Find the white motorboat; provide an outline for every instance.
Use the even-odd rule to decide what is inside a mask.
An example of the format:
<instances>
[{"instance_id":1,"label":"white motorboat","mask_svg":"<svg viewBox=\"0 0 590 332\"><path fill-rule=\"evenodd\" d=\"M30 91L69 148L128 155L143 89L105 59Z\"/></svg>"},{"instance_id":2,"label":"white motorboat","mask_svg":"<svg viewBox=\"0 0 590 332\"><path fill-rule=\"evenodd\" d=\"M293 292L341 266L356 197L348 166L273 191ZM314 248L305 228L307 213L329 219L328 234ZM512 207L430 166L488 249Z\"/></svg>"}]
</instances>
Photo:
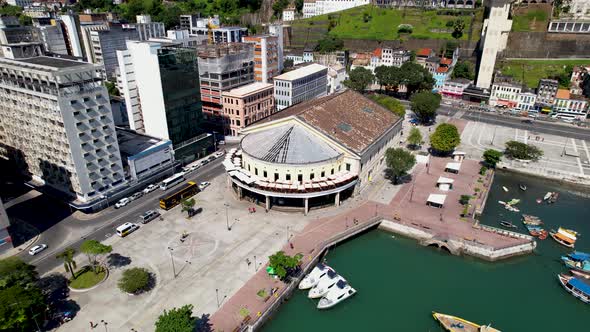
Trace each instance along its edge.
<instances>
[{"instance_id":1,"label":"white motorboat","mask_svg":"<svg viewBox=\"0 0 590 332\"><path fill-rule=\"evenodd\" d=\"M553 194L553 192L547 192L543 198L544 201L545 199L545 201L549 199Z\"/></svg>"},{"instance_id":2,"label":"white motorboat","mask_svg":"<svg viewBox=\"0 0 590 332\"><path fill-rule=\"evenodd\" d=\"M323 276L327 274L328 271L333 271L333 269L326 265L320 263L316 266L315 266L309 274L303 278L298 287L302 290L308 289L313 287L317 285L319 281Z\"/></svg>"},{"instance_id":3,"label":"white motorboat","mask_svg":"<svg viewBox=\"0 0 590 332\"><path fill-rule=\"evenodd\" d=\"M343 280L339 280L336 284L325 296L321 298L317 306L318 309L326 309L332 307L356 293L356 290L349 285Z\"/></svg>"},{"instance_id":4,"label":"white motorboat","mask_svg":"<svg viewBox=\"0 0 590 332\"><path fill-rule=\"evenodd\" d=\"M507 187L503 186L502 185L502 189L506 192L508 192L509 191Z\"/></svg>"},{"instance_id":5,"label":"white motorboat","mask_svg":"<svg viewBox=\"0 0 590 332\"><path fill-rule=\"evenodd\" d=\"M308 296L310 298L319 298L327 294L330 289L334 287L339 280L346 280L332 270L333 271L328 271L326 275L321 278L316 286L310 289Z\"/></svg>"}]
</instances>

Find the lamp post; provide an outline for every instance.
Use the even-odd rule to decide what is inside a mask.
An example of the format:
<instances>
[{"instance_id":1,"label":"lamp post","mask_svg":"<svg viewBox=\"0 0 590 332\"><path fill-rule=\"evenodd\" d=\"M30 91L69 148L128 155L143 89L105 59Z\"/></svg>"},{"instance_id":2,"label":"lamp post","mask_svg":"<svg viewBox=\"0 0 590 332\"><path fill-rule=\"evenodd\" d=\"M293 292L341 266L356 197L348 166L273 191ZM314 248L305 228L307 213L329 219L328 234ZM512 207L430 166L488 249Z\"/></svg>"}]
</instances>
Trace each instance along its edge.
<instances>
[{"instance_id":1,"label":"lamp post","mask_svg":"<svg viewBox=\"0 0 590 332\"><path fill-rule=\"evenodd\" d=\"M105 330L105 332L108 332L108 327L107 329L108 323L108 322L104 320L101 320L101 322L104 326Z\"/></svg>"},{"instance_id":2,"label":"lamp post","mask_svg":"<svg viewBox=\"0 0 590 332\"><path fill-rule=\"evenodd\" d=\"M257 264L256 255L254 255L254 263L255 271L257 271Z\"/></svg>"},{"instance_id":3,"label":"lamp post","mask_svg":"<svg viewBox=\"0 0 590 332\"><path fill-rule=\"evenodd\" d=\"M218 309L220 306L220 305L218 293L218 289L216 287L216 296Z\"/></svg>"},{"instance_id":4,"label":"lamp post","mask_svg":"<svg viewBox=\"0 0 590 332\"><path fill-rule=\"evenodd\" d=\"M173 252L174 249L170 247L166 248L169 250L171 261L173 272L174 278L176 278L175 266L172 252Z\"/></svg>"},{"instance_id":5,"label":"lamp post","mask_svg":"<svg viewBox=\"0 0 590 332\"><path fill-rule=\"evenodd\" d=\"M229 224L228 211L229 204L228 203L224 203L226 215L226 226L228 231L231 231L231 228Z\"/></svg>"},{"instance_id":6,"label":"lamp post","mask_svg":"<svg viewBox=\"0 0 590 332\"><path fill-rule=\"evenodd\" d=\"M494 141L495 139L497 126L495 126L494 129L493 135L491 143L492 147L494 145Z\"/></svg>"}]
</instances>

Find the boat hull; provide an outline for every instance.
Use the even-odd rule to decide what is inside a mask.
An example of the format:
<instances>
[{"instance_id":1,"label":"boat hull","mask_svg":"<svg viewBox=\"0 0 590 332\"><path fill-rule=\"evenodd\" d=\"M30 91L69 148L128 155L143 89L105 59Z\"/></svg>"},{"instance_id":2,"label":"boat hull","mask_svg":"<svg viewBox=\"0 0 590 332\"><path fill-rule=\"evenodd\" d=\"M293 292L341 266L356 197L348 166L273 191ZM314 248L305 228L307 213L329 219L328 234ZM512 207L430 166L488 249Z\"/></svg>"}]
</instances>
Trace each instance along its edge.
<instances>
[{"instance_id":1,"label":"boat hull","mask_svg":"<svg viewBox=\"0 0 590 332\"><path fill-rule=\"evenodd\" d=\"M465 320L461 318L449 315L433 312L432 314L435 320L439 322L444 329L451 332L478 332L484 330L490 332L500 332L499 330L486 326L481 326L472 322Z\"/></svg>"},{"instance_id":2,"label":"boat hull","mask_svg":"<svg viewBox=\"0 0 590 332\"><path fill-rule=\"evenodd\" d=\"M574 244L572 243L568 243L564 241L563 241L556 236L556 233L552 232L549 232L550 236L558 243L568 248L574 248Z\"/></svg>"},{"instance_id":3,"label":"boat hull","mask_svg":"<svg viewBox=\"0 0 590 332\"><path fill-rule=\"evenodd\" d=\"M339 303L351 297L356 294L356 290L354 288L350 288L351 292L347 293L341 298L337 301L334 301L330 303L326 303L321 300L324 300L324 298L320 299L317 306L318 309L328 309L333 307Z\"/></svg>"},{"instance_id":4,"label":"boat hull","mask_svg":"<svg viewBox=\"0 0 590 332\"><path fill-rule=\"evenodd\" d=\"M558 274L558 280L559 282L566 291L576 298L583 302L587 304L590 304L590 295L581 293L581 292L570 285L569 282L573 277L568 277L561 274Z\"/></svg>"}]
</instances>

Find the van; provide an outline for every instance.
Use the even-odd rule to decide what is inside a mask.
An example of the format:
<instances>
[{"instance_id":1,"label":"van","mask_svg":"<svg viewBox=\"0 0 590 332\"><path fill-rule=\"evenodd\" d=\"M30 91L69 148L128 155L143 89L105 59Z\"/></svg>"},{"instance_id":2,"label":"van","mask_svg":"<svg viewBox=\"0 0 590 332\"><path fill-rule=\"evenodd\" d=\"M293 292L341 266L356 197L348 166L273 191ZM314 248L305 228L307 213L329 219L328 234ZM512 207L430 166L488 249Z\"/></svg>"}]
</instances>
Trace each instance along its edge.
<instances>
[{"instance_id":1,"label":"van","mask_svg":"<svg viewBox=\"0 0 590 332\"><path fill-rule=\"evenodd\" d=\"M139 221L143 224L145 224L159 217L160 217L160 213L156 211L152 210L148 210L140 216Z\"/></svg>"}]
</instances>

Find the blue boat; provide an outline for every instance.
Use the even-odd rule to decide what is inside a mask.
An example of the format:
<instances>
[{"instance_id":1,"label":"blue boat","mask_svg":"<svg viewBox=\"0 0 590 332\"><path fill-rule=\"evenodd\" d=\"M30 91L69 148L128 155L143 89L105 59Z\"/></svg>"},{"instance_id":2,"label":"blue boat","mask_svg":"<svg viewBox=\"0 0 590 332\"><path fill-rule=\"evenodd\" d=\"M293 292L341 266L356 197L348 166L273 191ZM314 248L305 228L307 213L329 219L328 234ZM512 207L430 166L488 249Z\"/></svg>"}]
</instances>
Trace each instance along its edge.
<instances>
[{"instance_id":1,"label":"blue boat","mask_svg":"<svg viewBox=\"0 0 590 332\"><path fill-rule=\"evenodd\" d=\"M590 275L590 260L575 260L571 258L568 256L562 256L561 258L565 265L569 268Z\"/></svg>"},{"instance_id":2,"label":"blue boat","mask_svg":"<svg viewBox=\"0 0 590 332\"><path fill-rule=\"evenodd\" d=\"M563 288L568 292L585 303L590 304L590 285L587 281L563 274L559 274L558 279Z\"/></svg>"},{"instance_id":3,"label":"blue boat","mask_svg":"<svg viewBox=\"0 0 590 332\"><path fill-rule=\"evenodd\" d=\"M575 251L568 255L572 260L579 261L590 261L590 254L582 252L576 251Z\"/></svg>"}]
</instances>

